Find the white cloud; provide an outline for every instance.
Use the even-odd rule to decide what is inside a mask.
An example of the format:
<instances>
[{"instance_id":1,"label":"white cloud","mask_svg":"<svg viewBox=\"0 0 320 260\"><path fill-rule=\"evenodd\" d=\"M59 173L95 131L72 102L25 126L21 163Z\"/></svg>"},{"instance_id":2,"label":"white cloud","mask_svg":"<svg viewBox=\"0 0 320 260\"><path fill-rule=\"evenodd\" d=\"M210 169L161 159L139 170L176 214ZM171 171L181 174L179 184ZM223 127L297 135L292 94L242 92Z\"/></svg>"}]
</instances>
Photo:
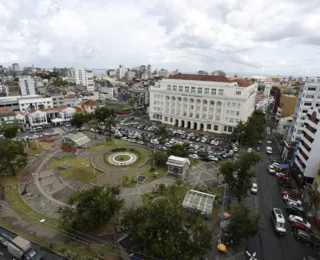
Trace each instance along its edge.
<instances>
[{"instance_id":1,"label":"white cloud","mask_svg":"<svg viewBox=\"0 0 320 260\"><path fill-rule=\"evenodd\" d=\"M220 69L238 74L242 72L300 74L300 67L309 75L316 75L320 66L320 54L318 50L320 45L320 2L316 0L267 0L263 1L249 0L218 0L201 2L194 0L156 0L152 1L142 0L105 1L99 0L86 1L82 0L34 0L30 1L12 0L0 4L0 48L1 62L9 64L17 61L26 65L34 64L38 66L86 66L94 68L111 68L121 64L128 66L152 63L153 67L175 69L188 72L204 69L209 71ZM307 64L306 57L313 58L312 64Z\"/></svg>"}]
</instances>

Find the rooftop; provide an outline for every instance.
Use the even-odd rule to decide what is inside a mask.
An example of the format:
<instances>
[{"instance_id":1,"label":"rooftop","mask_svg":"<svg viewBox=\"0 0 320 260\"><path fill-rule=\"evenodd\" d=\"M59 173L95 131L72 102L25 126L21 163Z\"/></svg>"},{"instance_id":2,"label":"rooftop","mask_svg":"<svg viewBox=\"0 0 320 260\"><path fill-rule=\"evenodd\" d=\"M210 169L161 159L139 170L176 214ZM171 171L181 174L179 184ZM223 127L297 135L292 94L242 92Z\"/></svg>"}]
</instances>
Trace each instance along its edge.
<instances>
[{"instance_id":1,"label":"rooftop","mask_svg":"<svg viewBox=\"0 0 320 260\"><path fill-rule=\"evenodd\" d=\"M171 155L171 156L168 157L168 159L167 164L171 165L180 166L182 167L186 163L190 165L190 163L189 159L181 157L179 157Z\"/></svg>"},{"instance_id":2,"label":"rooftop","mask_svg":"<svg viewBox=\"0 0 320 260\"><path fill-rule=\"evenodd\" d=\"M14 112L12 110L8 109L0 108L0 114L14 114Z\"/></svg>"},{"instance_id":3,"label":"rooftop","mask_svg":"<svg viewBox=\"0 0 320 260\"><path fill-rule=\"evenodd\" d=\"M89 143L91 140L84 134L80 132L76 132L78 133L68 133L65 137L69 139L75 143L75 144L79 146L83 146L85 144Z\"/></svg>"},{"instance_id":4,"label":"rooftop","mask_svg":"<svg viewBox=\"0 0 320 260\"><path fill-rule=\"evenodd\" d=\"M97 101L93 100L89 99L91 100L88 100L82 103L82 105L87 106L98 106L98 105Z\"/></svg>"},{"instance_id":5,"label":"rooftop","mask_svg":"<svg viewBox=\"0 0 320 260\"><path fill-rule=\"evenodd\" d=\"M213 203L215 199L215 195L194 190L189 190L191 191L188 191L183 201L182 206L199 210L200 211L209 215L212 215Z\"/></svg>"}]
</instances>

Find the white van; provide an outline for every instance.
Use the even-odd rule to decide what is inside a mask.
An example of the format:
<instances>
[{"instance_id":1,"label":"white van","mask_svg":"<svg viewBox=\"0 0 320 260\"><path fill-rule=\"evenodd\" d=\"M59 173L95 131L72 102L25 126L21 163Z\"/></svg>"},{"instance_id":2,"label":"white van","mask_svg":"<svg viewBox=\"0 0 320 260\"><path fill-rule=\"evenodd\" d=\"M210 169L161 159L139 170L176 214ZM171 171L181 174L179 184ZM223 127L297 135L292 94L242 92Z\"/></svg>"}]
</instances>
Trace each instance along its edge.
<instances>
[{"instance_id":1,"label":"white van","mask_svg":"<svg viewBox=\"0 0 320 260\"><path fill-rule=\"evenodd\" d=\"M272 154L272 147L268 146L266 148L266 153L268 154Z\"/></svg>"},{"instance_id":2,"label":"white van","mask_svg":"<svg viewBox=\"0 0 320 260\"><path fill-rule=\"evenodd\" d=\"M271 221L274 227L276 232L283 235L286 233L286 229L285 220L283 215L281 209L277 208L273 208L272 212Z\"/></svg>"},{"instance_id":3,"label":"white van","mask_svg":"<svg viewBox=\"0 0 320 260\"><path fill-rule=\"evenodd\" d=\"M31 133L40 132L44 129L40 126L36 126L38 127L31 128L30 131Z\"/></svg>"}]
</instances>

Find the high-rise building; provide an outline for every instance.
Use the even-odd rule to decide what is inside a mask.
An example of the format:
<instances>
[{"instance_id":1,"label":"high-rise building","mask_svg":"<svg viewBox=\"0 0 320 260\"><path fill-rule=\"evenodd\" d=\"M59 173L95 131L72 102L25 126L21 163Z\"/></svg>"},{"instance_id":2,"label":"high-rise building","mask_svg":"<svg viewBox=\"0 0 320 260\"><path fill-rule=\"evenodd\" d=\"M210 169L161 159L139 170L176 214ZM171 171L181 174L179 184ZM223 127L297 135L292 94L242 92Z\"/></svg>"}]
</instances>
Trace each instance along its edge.
<instances>
[{"instance_id":1,"label":"high-rise building","mask_svg":"<svg viewBox=\"0 0 320 260\"><path fill-rule=\"evenodd\" d=\"M308 179L309 178L313 179L317 175L320 159L319 160L320 138L320 123L319 125L320 117L320 110L319 106L314 108L309 108L305 116L304 124L302 128L302 132L300 136L300 141L296 155L295 161L294 161L297 167L301 172L301 175Z\"/></svg>"},{"instance_id":2,"label":"high-rise building","mask_svg":"<svg viewBox=\"0 0 320 260\"><path fill-rule=\"evenodd\" d=\"M85 68L86 69L76 69L76 84L81 84L86 87L87 91L89 92L93 92L95 89L94 81L93 76L93 71Z\"/></svg>"},{"instance_id":3,"label":"high-rise building","mask_svg":"<svg viewBox=\"0 0 320 260\"><path fill-rule=\"evenodd\" d=\"M305 84L300 93L298 98L297 105L294 116L294 127L292 135L292 140L298 140L301 138L304 125L305 121L307 118L307 114L308 110L312 107L319 107L320 105L320 77L319 77L315 79L315 82L311 83L305 83Z\"/></svg>"},{"instance_id":4,"label":"high-rise building","mask_svg":"<svg viewBox=\"0 0 320 260\"><path fill-rule=\"evenodd\" d=\"M127 70L123 65L119 65L119 67L117 71L117 76L120 80L121 79L125 77L125 74Z\"/></svg>"},{"instance_id":5,"label":"high-rise building","mask_svg":"<svg viewBox=\"0 0 320 260\"><path fill-rule=\"evenodd\" d=\"M19 64L17 63L13 63L12 66L12 70L15 72L19 72L20 70Z\"/></svg>"},{"instance_id":6,"label":"high-rise building","mask_svg":"<svg viewBox=\"0 0 320 260\"><path fill-rule=\"evenodd\" d=\"M152 73L151 70L152 72L152 68L150 64L148 65L147 66L148 77L150 78Z\"/></svg>"},{"instance_id":7,"label":"high-rise building","mask_svg":"<svg viewBox=\"0 0 320 260\"><path fill-rule=\"evenodd\" d=\"M169 74L168 70L162 69L158 71L158 76L161 77L169 77L170 73Z\"/></svg>"},{"instance_id":8,"label":"high-rise building","mask_svg":"<svg viewBox=\"0 0 320 260\"><path fill-rule=\"evenodd\" d=\"M35 85L33 77L29 76L20 76L19 79L19 84L21 95L24 96L34 95L36 94L35 89Z\"/></svg>"},{"instance_id":9,"label":"high-rise building","mask_svg":"<svg viewBox=\"0 0 320 260\"><path fill-rule=\"evenodd\" d=\"M239 78L232 80L222 76L203 75L191 74L178 74L165 79L155 83L155 86L150 86L150 100L149 115L151 120L158 121L163 123L191 129L200 130L211 132L231 134L240 120L245 122L255 109L255 99L257 91L257 83L253 84Z\"/></svg>"}]
</instances>

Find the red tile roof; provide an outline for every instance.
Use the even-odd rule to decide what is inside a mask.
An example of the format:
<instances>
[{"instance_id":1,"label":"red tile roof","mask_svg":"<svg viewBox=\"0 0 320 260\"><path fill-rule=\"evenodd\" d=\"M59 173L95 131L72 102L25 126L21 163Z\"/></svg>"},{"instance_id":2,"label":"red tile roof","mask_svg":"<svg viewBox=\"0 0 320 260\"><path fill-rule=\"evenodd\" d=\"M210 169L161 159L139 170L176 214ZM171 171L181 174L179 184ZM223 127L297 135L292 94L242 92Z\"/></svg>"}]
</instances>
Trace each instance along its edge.
<instances>
[{"instance_id":1,"label":"red tile roof","mask_svg":"<svg viewBox=\"0 0 320 260\"><path fill-rule=\"evenodd\" d=\"M8 109L0 108L0 114L7 114L14 113L13 110Z\"/></svg>"},{"instance_id":2,"label":"red tile roof","mask_svg":"<svg viewBox=\"0 0 320 260\"><path fill-rule=\"evenodd\" d=\"M60 107L56 107L50 108L38 109L43 112L56 111L64 110L65 109L69 107L66 106L62 106Z\"/></svg>"},{"instance_id":3,"label":"red tile roof","mask_svg":"<svg viewBox=\"0 0 320 260\"><path fill-rule=\"evenodd\" d=\"M84 106L98 106L98 105L97 101L93 100L88 100L84 102L81 104Z\"/></svg>"},{"instance_id":4,"label":"red tile roof","mask_svg":"<svg viewBox=\"0 0 320 260\"><path fill-rule=\"evenodd\" d=\"M72 108L74 108L76 110L76 114L84 114L84 112L81 108L73 106Z\"/></svg>"},{"instance_id":5,"label":"red tile roof","mask_svg":"<svg viewBox=\"0 0 320 260\"><path fill-rule=\"evenodd\" d=\"M237 78L230 81L235 82L237 82L239 86L243 87L247 87L253 84L249 82L244 80L243 78Z\"/></svg>"},{"instance_id":6,"label":"red tile roof","mask_svg":"<svg viewBox=\"0 0 320 260\"><path fill-rule=\"evenodd\" d=\"M205 81L222 82L226 82L231 83L231 82L227 77L221 76L208 75L190 74L182 74L181 73L167 77L170 79L190 80Z\"/></svg>"}]
</instances>

